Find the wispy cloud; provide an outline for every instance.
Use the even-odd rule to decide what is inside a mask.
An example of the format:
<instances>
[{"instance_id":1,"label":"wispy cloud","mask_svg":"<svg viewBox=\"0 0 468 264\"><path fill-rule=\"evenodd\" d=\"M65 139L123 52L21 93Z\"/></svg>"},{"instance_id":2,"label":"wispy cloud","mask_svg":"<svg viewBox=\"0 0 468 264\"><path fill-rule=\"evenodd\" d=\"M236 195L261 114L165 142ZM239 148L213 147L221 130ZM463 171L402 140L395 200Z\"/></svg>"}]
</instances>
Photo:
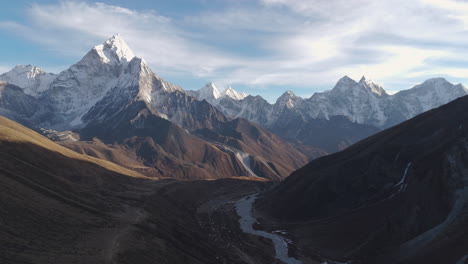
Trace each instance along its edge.
<instances>
[{"instance_id":1,"label":"wispy cloud","mask_svg":"<svg viewBox=\"0 0 468 264\"><path fill-rule=\"evenodd\" d=\"M102 42L114 34L119 33L123 36L138 56L142 56L163 71L191 73L197 75L209 74L217 69L237 64L233 58L226 54L217 54L216 49L205 44L193 42L183 37L187 35L172 23L171 18L160 15L153 11L137 11L101 3L91 4L80 2L61 2L55 5L44 5L34 4L27 12L29 21L25 24L9 21L0 22L0 28L6 29L47 46L65 55L82 55L92 46Z\"/></svg>"},{"instance_id":2,"label":"wispy cloud","mask_svg":"<svg viewBox=\"0 0 468 264\"><path fill-rule=\"evenodd\" d=\"M91 47L118 32L123 36L137 55L145 58L156 72L169 76L191 76L219 82L220 86L234 84L256 88L260 90L275 86L320 88L333 85L340 76L347 75L357 78L364 74L384 84L391 90L403 89L417 78L444 76L468 80L467 67L462 63L447 66L447 62L455 60L468 52L468 3L450 0L381 1L365 0L348 1L344 0L314 1L290 0L259 0L232 5L228 2L223 9L191 14L181 18L168 17L153 10L134 10L102 3L64 2L46 5L34 4L27 11L26 23L7 21L0 22L0 29L8 30L37 42L64 55L78 56L83 54Z\"/></svg>"}]
</instances>

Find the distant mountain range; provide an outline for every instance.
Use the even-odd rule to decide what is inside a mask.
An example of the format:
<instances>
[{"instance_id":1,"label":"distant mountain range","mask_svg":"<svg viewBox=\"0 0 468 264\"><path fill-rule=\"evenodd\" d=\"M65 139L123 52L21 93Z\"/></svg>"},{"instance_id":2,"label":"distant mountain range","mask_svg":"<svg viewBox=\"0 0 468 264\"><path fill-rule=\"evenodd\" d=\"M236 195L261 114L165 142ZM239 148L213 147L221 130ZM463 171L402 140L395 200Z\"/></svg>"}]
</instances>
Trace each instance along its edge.
<instances>
[{"instance_id":1,"label":"distant mountain range","mask_svg":"<svg viewBox=\"0 0 468 264\"><path fill-rule=\"evenodd\" d=\"M110 158L124 166L124 160L131 159L149 175L160 177L193 178L204 178L234 176L258 176L273 179L281 179L310 160L345 148L362 139L423 112L446 103L468 93L467 89L461 85L454 85L441 78L428 80L414 88L389 96L382 87L364 78L357 82L347 77L341 78L332 90L315 94L307 99L296 96L293 92L287 91L272 105L261 97L238 92L230 87L221 92L213 82L196 91L187 91L162 79L152 72L144 60L136 56L118 34L90 50L80 61L58 74L49 74L35 66L18 66L0 76L0 114L38 131L45 131L50 138L66 140L69 147L98 156ZM94 138L101 142L99 150L90 143ZM109 152L120 153L115 155L102 155ZM115 143L120 147L109 147Z\"/></svg>"},{"instance_id":2,"label":"distant mountain range","mask_svg":"<svg viewBox=\"0 0 468 264\"><path fill-rule=\"evenodd\" d=\"M270 104L260 96L243 96L235 97L222 95L213 83L208 84L196 93L192 92L200 101L204 99L214 105L227 116L233 118L241 117L259 124L284 138L324 149L329 152L340 150L355 142L381 130L402 122L424 112L447 103L455 99L468 94L468 89L460 84L454 85L442 78L430 79L410 89L401 91L393 95L389 95L381 86L363 77L357 82L346 76L338 81L334 88L329 91L316 93L307 99L296 96L292 91L288 91L281 95L274 104ZM232 88L228 88L236 93Z\"/></svg>"},{"instance_id":3,"label":"distant mountain range","mask_svg":"<svg viewBox=\"0 0 468 264\"><path fill-rule=\"evenodd\" d=\"M221 93L213 82L207 84L203 87L197 91L191 90L187 90L187 93L195 97L199 100L205 100L216 106L220 100L224 98L228 98L234 100L242 100L249 95L246 93L242 93L235 91L232 87L228 87Z\"/></svg>"},{"instance_id":4,"label":"distant mountain range","mask_svg":"<svg viewBox=\"0 0 468 264\"><path fill-rule=\"evenodd\" d=\"M200 100L206 100L214 105L227 115L233 117L241 117L251 120L268 127L274 126L286 111L291 111L305 120L324 118L329 119L334 116L344 116L354 123L370 125L383 129L395 125L424 112L447 103L455 99L468 94L468 89L460 84L455 85L442 78L432 78L407 90L403 90L393 95L388 94L383 87L367 79L363 76L359 83L346 76L339 80L332 90L313 94L310 98L305 99L295 95L292 91L287 91L277 99L275 103L271 104L259 96L253 96L238 92L230 87L223 93L219 91L214 83L210 83L197 91L189 91ZM229 92L238 96L230 96L225 93ZM261 109L265 111L256 111Z\"/></svg>"}]
</instances>

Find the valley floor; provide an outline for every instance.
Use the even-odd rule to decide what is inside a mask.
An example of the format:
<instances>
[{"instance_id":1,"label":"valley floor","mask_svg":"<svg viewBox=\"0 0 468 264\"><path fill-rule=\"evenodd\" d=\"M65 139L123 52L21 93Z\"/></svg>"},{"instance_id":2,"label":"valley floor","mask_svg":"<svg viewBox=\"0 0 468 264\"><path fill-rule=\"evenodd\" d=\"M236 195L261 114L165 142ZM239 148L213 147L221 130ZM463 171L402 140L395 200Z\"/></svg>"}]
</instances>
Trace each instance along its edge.
<instances>
[{"instance_id":1,"label":"valley floor","mask_svg":"<svg viewBox=\"0 0 468 264\"><path fill-rule=\"evenodd\" d=\"M163 184L154 183L154 188L146 198L143 207L128 208L124 215L131 214L127 219L128 225L121 227L112 240L110 253L109 263L248 263L252 264L265 263L283 263L275 258L275 251L271 240L255 235L243 233L239 225L239 217L236 211L236 202L246 196L260 191L268 187L269 183L228 179L224 180L189 182L170 182Z\"/></svg>"},{"instance_id":2,"label":"valley floor","mask_svg":"<svg viewBox=\"0 0 468 264\"><path fill-rule=\"evenodd\" d=\"M234 179L225 179L210 181L189 181L132 179L126 182L121 181L110 189L95 189L90 185L83 185L67 193L51 196L49 191L33 189L7 177L5 172L1 172L0 182L4 191L0 193L0 258L4 264L31 263L91 263L114 264L153 263L164 264L193 263L197 264L224 263L270 264L299 263L309 264L336 263L328 259L344 262L334 250L343 249L336 240L328 242L327 237L334 232L347 232L332 220L322 221L310 228L317 228L314 237L303 237L304 229L294 223L280 223L252 208L256 195L272 187L273 183ZM314 243L324 247L315 253ZM71 194L77 199L72 204L68 198ZM461 264L467 260L466 256L457 262ZM110 181L105 184L115 183Z\"/></svg>"},{"instance_id":3,"label":"valley floor","mask_svg":"<svg viewBox=\"0 0 468 264\"><path fill-rule=\"evenodd\" d=\"M239 217L236 212L235 203L245 196L259 192L269 187L271 183L229 179L211 181L196 181L192 182L135 180L125 184L122 191L110 193L101 193L98 199L108 205L97 204L93 211L85 211L72 205L64 205L59 201L50 202L49 197L36 197L32 203L24 204L16 197L8 197L12 203L16 203L15 207L7 207L2 201L1 209L7 214L2 214L0 233L0 255L3 263L124 263L250 263L283 263L275 258L275 251L271 240L259 236L243 233L239 225ZM15 226L15 222L26 222L25 218L33 220L25 227ZM87 196L86 191L82 190L83 197ZM57 211L61 214L53 214L49 211Z\"/></svg>"}]
</instances>

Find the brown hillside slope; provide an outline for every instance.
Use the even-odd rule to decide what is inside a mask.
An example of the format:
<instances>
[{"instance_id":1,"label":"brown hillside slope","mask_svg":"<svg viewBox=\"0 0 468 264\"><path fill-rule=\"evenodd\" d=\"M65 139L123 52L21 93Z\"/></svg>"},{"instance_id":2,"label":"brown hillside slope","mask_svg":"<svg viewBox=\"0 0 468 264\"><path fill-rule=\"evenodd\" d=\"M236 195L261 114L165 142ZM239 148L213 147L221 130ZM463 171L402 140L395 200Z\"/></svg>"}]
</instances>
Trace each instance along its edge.
<instances>
[{"instance_id":1,"label":"brown hillside slope","mask_svg":"<svg viewBox=\"0 0 468 264\"><path fill-rule=\"evenodd\" d=\"M268 183L227 179L215 181L187 181L183 182L159 180L155 181L135 175L130 177L105 168L99 165L102 161L75 153L56 144L31 131L4 118L0 118L0 258L1 264L76 263L161 263L174 264L197 263L247 263L274 263L271 243L246 235L239 230L238 219L232 211L233 202L243 196L267 187ZM127 170L104 161L105 166L123 172Z\"/></svg>"},{"instance_id":2,"label":"brown hillside slope","mask_svg":"<svg viewBox=\"0 0 468 264\"><path fill-rule=\"evenodd\" d=\"M11 152L6 151L6 146L21 145L27 145L27 144L42 148L46 151L55 152L55 154L64 156L75 160L94 164L108 170L128 176L135 177L146 177L136 172L125 168L124 168L111 162L85 155L79 154L69 149L59 145L39 134L23 126L4 117L0 116L0 140L2 148L0 153L4 155L11 155Z\"/></svg>"},{"instance_id":3,"label":"brown hillside slope","mask_svg":"<svg viewBox=\"0 0 468 264\"><path fill-rule=\"evenodd\" d=\"M93 238L89 237L97 226L110 228L109 213L123 207L121 204L142 191L130 186L137 182L152 182L142 175L112 163L76 153L55 143L36 133L8 119L0 117L0 258L2 263L59 263L58 258L63 263L69 263L69 256L81 256L83 263L96 263L93 256L87 257L99 241L107 240L104 235ZM114 221L112 225L117 225L119 221Z\"/></svg>"}]
</instances>

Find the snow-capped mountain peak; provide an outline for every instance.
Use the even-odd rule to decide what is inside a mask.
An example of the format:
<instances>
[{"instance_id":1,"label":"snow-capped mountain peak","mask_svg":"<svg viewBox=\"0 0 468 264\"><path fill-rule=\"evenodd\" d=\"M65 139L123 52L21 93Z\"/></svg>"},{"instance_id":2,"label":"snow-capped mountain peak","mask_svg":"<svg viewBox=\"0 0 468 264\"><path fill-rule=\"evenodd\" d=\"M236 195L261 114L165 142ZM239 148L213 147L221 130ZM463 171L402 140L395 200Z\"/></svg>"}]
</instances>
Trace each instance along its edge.
<instances>
[{"instance_id":1,"label":"snow-capped mountain peak","mask_svg":"<svg viewBox=\"0 0 468 264\"><path fill-rule=\"evenodd\" d=\"M244 100L243 99L249 96L247 93L242 93L238 92L231 87L227 88L221 93L217 87L212 81L203 87L198 90L186 90L187 94L195 97L199 100L206 100L211 104L217 106L224 98L236 101Z\"/></svg>"},{"instance_id":2,"label":"snow-capped mountain peak","mask_svg":"<svg viewBox=\"0 0 468 264\"><path fill-rule=\"evenodd\" d=\"M363 75L360 80L359 83L373 83L373 81L369 79L364 75Z\"/></svg>"},{"instance_id":3,"label":"snow-capped mountain peak","mask_svg":"<svg viewBox=\"0 0 468 264\"><path fill-rule=\"evenodd\" d=\"M277 100L278 101L289 100L289 99L297 97L294 93L293 91L289 90L288 90L282 94Z\"/></svg>"},{"instance_id":4,"label":"snow-capped mountain peak","mask_svg":"<svg viewBox=\"0 0 468 264\"><path fill-rule=\"evenodd\" d=\"M0 80L10 83L23 88L24 93L29 94L27 95L37 96L44 91L48 89L53 80L55 79L56 75L51 73L47 73L40 68L32 65L17 65L10 71L0 75Z\"/></svg>"},{"instance_id":5,"label":"snow-capped mountain peak","mask_svg":"<svg viewBox=\"0 0 468 264\"><path fill-rule=\"evenodd\" d=\"M21 74L24 73L26 74L28 78L33 78L37 76L38 74L42 74L46 72L44 71L40 68L29 64L30 65L17 65L10 71L13 73Z\"/></svg>"},{"instance_id":6,"label":"snow-capped mountain peak","mask_svg":"<svg viewBox=\"0 0 468 264\"><path fill-rule=\"evenodd\" d=\"M335 88L336 86L351 85L355 85L358 83L350 77L346 75L344 76L338 80L337 85L336 83Z\"/></svg>"},{"instance_id":7,"label":"snow-capped mountain peak","mask_svg":"<svg viewBox=\"0 0 468 264\"><path fill-rule=\"evenodd\" d=\"M360 86L361 85L372 93L378 95L378 96L387 95L386 91L383 88L383 87L368 79L364 76L363 75L359 82Z\"/></svg>"},{"instance_id":8,"label":"snow-capped mountain peak","mask_svg":"<svg viewBox=\"0 0 468 264\"><path fill-rule=\"evenodd\" d=\"M413 89L417 91L421 96L421 93L426 93L430 92L438 94L444 94L448 92L449 93L451 92L460 90L467 91L467 90L463 85L459 84L455 85L449 82L444 78L439 77L441 78L432 78L427 80L420 84L415 86Z\"/></svg>"},{"instance_id":9,"label":"snow-capped mountain peak","mask_svg":"<svg viewBox=\"0 0 468 264\"><path fill-rule=\"evenodd\" d=\"M201 91L203 90L208 92L216 99L220 98L221 96L221 94L219 90L216 85L212 82L211 82L207 84Z\"/></svg>"},{"instance_id":10,"label":"snow-capped mountain peak","mask_svg":"<svg viewBox=\"0 0 468 264\"><path fill-rule=\"evenodd\" d=\"M113 64L127 63L131 61L135 56L131 49L128 46L122 37L118 34L116 34L102 44L95 46L94 49L101 58L102 58L103 62Z\"/></svg>"},{"instance_id":11,"label":"snow-capped mountain peak","mask_svg":"<svg viewBox=\"0 0 468 264\"><path fill-rule=\"evenodd\" d=\"M443 85L450 84L446 79L442 77L437 77L439 78L432 78L425 81L420 85L426 86L433 85Z\"/></svg>"},{"instance_id":12,"label":"snow-capped mountain peak","mask_svg":"<svg viewBox=\"0 0 468 264\"><path fill-rule=\"evenodd\" d=\"M276 102L276 105L282 108L286 106L288 108L293 108L295 105L296 107L297 102L302 100L303 99L295 95L292 91L288 90L279 97Z\"/></svg>"},{"instance_id":13,"label":"snow-capped mountain peak","mask_svg":"<svg viewBox=\"0 0 468 264\"><path fill-rule=\"evenodd\" d=\"M216 104L217 100L222 97L222 94L213 82L210 82L200 89L198 91L198 99L201 100L206 100L212 104Z\"/></svg>"},{"instance_id":14,"label":"snow-capped mountain peak","mask_svg":"<svg viewBox=\"0 0 468 264\"><path fill-rule=\"evenodd\" d=\"M230 86L223 92L222 96L230 98L234 100L241 100L248 96L248 94L246 93L242 93L238 92L235 90Z\"/></svg>"},{"instance_id":15,"label":"snow-capped mountain peak","mask_svg":"<svg viewBox=\"0 0 468 264\"><path fill-rule=\"evenodd\" d=\"M331 91L331 94L346 94L350 96L353 94L358 95L362 93L363 89L367 90L372 94L378 96L383 96L388 95L381 85L379 85L368 79L364 76L357 82L349 77L344 75L337 83Z\"/></svg>"},{"instance_id":16,"label":"snow-capped mountain peak","mask_svg":"<svg viewBox=\"0 0 468 264\"><path fill-rule=\"evenodd\" d=\"M167 103L168 102L153 102L153 99L159 100L161 98L158 98L161 93L171 93L177 91L184 91L178 86L170 83L163 80L155 74L152 71L144 59L135 56L129 64L128 70L131 74L128 76L131 78L123 78L124 80L127 79L135 78L138 83L127 85L129 87L139 87L138 98L148 103L152 103L156 105Z\"/></svg>"},{"instance_id":17,"label":"snow-capped mountain peak","mask_svg":"<svg viewBox=\"0 0 468 264\"><path fill-rule=\"evenodd\" d=\"M96 46L87 53L80 61L58 75L44 94L47 99L47 103L53 108L55 112L63 121L57 127L70 125L77 128L83 124L81 117L109 91L114 87L123 83L134 83L139 74L137 73L143 61L140 59L134 61L131 66L130 63L135 56L123 39L117 34L107 40L102 44ZM143 95L142 98L147 99Z\"/></svg>"},{"instance_id":18,"label":"snow-capped mountain peak","mask_svg":"<svg viewBox=\"0 0 468 264\"><path fill-rule=\"evenodd\" d=\"M353 87L357 85L358 84L357 82L346 75L345 76L338 80L338 81L334 87L331 92L345 92L351 87Z\"/></svg>"}]
</instances>

